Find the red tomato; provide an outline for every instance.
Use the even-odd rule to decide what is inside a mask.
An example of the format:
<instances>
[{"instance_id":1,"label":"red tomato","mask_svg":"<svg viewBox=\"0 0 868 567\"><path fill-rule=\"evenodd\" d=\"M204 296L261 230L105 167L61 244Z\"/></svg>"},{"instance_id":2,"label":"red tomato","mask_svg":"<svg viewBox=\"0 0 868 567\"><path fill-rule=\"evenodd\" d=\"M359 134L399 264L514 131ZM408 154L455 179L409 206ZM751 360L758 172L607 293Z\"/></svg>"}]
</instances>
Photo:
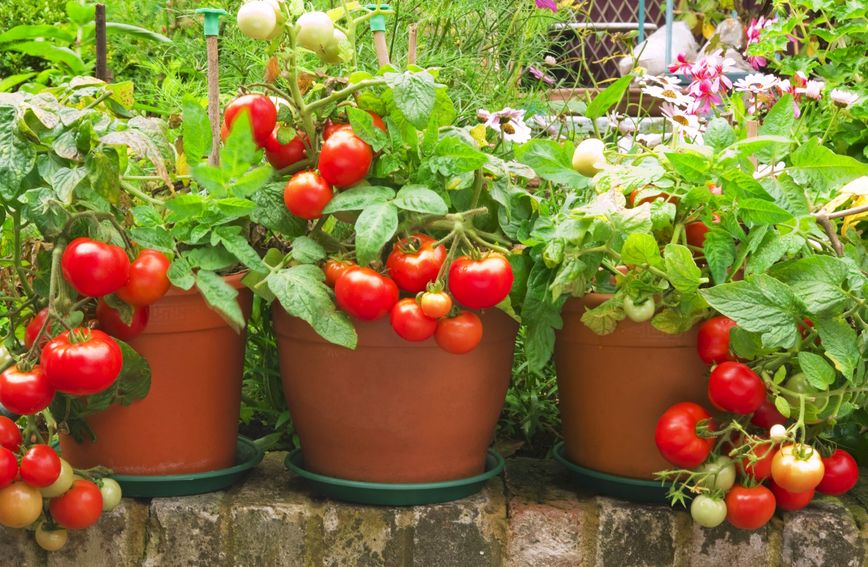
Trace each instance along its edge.
<instances>
[{"instance_id":1,"label":"red tomato","mask_svg":"<svg viewBox=\"0 0 868 567\"><path fill-rule=\"evenodd\" d=\"M366 321L376 320L388 314L399 298L398 289L393 280L383 276L369 268L359 267L359 268L346 271L337 281L335 287L335 295L338 306L353 317Z\"/></svg>"},{"instance_id":2,"label":"red tomato","mask_svg":"<svg viewBox=\"0 0 868 567\"><path fill-rule=\"evenodd\" d=\"M781 447L772 460L771 469L771 475L776 484L788 491L798 493L805 492L818 486L823 479L825 470L824 463L819 452L809 445L802 445L788 444Z\"/></svg>"},{"instance_id":3,"label":"red tomato","mask_svg":"<svg viewBox=\"0 0 868 567\"><path fill-rule=\"evenodd\" d=\"M26 348L30 348L33 345L49 314L48 308L46 307L39 311L31 320L28 324L25 330L24 343ZM43 345L49 341L51 325L48 325L40 340L40 346L45 346Z\"/></svg>"},{"instance_id":4,"label":"red tomato","mask_svg":"<svg viewBox=\"0 0 868 567\"><path fill-rule=\"evenodd\" d=\"M17 476L19 470L17 458L14 452L4 447L0 447L0 488L3 488L11 484Z\"/></svg>"},{"instance_id":5,"label":"red tomato","mask_svg":"<svg viewBox=\"0 0 868 567\"><path fill-rule=\"evenodd\" d=\"M778 508L785 510L792 511L801 509L807 506L813 498L815 493L814 489L804 492L798 493L790 492L782 488L772 480L769 480L769 488L775 497Z\"/></svg>"},{"instance_id":6,"label":"red tomato","mask_svg":"<svg viewBox=\"0 0 868 567\"><path fill-rule=\"evenodd\" d=\"M706 235L709 230L709 227L701 221L697 221L686 224L684 228L686 235L687 243L692 246L700 248L703 247Z\"/></svg>"},{"instance_id":7,"label":"red tomato","mask_svg":"<svg viewBox=\"0 0 868 567\"><path fill-rule=\"evenodd\" d=\"M726 361L716 366L711 372L708 384L708 395L710 400L717 408L729 412L741 414L750 414L759 408L766 399L766 390L762 379L746 365L738 362Z\"/></svg>"},{"instance_id":8,"label":"red tomato","mask_svg":"<svg viewBox=\"0 0 868 567\"><path fill-rule=\"evenodd\" d=\"M706 460L714 445L715 439L711 438L700 437L697 432L697 427L701 422L710 420L710 415L703 407L691 402L682 402L672 406L662 415L657 424L655 434L655 442L663 457L676 466L687 468L695 467L701 464Z\"/></svg>"},{"instance_id":9,"label":"red tomato","mask_svg":"<svg viewBox=\"0 0 868 567\"><path fill-rule=\"evenodd\" d=\"M319 218L323 210L333 197L332 187L323 177L313 171L308 170L294 174L287 183L284 192L284 201L290 213L300 218L308 220Z\"/></svg>"},{"instance_id":10,"label":"red tomato","mask_svg":"<svg viewBox=\"0 0 868 567\"><path fill-rule=\"evenodd\" d=\"M142 333L147 325L149 317L149 306L134 307L131 323L128 326L121 318L119 312L111 307L101 298L97 305L96 314L99 324L99 328L112 336L124 341L128 341Z\"/></svg>"},{"instance_id":11,"label":"red tomato","mask_svg":"<svg viewBox=\"0 0 868 567\"><path fill-rule=\"evenodd\" d=\"M757 480L762 481L768 478L771 474L771 467L773 459L778 450L771 444L763 444L752 448L751 453L758 458L752 465L750 462L750 458L746 456L741 461L742 467L746 474L751 476Z\"/></svg>"},{"instance_id":12,"label":"red tomato","mask_svg":"<svg viewBox=\"0 0 868 567\"><path fill-rule=\"evenodd\" d=\"M236 98L225 108L224 120L227 130L231 130L234 121L242 110L246 110L249 115L254 140L261 147L265 146L275 127L277 118L277 110L273 102L266 96L258 94L250 94Z\"/></svg>"},{"instance_id":13,"label":"red tomato","mask_svg":"<svg viewBox=\"0 0 868 567\"><path fill-rule=\"evenodd\" d=\"M20 430L14 421L5 416L0 416L0 447L6 448L14 452L17 452L23 440Z\"/></svg>"},{"instance_id":14,"label":"red tomato","mask_svg":"<svg viewBox=\"0 0 868 567\"><path fill-rule=\"evenodd\" d=\"M122 366L122 351L115 341L104 332L85 328L76 328L59 335L46 345L41 354L41 366L49 382L60 392L75 395L90 395L103 391L112 385L120 373Z\"/></svg>"},{"instance_id":15,"label":"red tomato","mask_svg":"<svg viewBox=\"0 0 868 567\"><path fill-rule=\"evenodd\" d=\"M357 136L349 128L337 131L325 141L321 149L318 164L318 168L323 178L330 184L340 188L348 187L354 185L366 177L373 160L373 153L371 147Z\"/></svg>"},{"instance_id":16,"label":"red tomato","mask_svg":"<svg viewBox=\"0 0 868 567\"><path fill-rule=\"evenodd\" d=\"M513 271L506 257L498 253L490 253L477 261L466 256L462 256L455 259L450 267L448 284L450 292L457 302L469 308L476 309L484 309L494 306L507 297L512 287L514 279Z\"/></svg>"},{"instance_id":17,"label":"red tomato","mask_svg":"<svg viewBox=\"0 0 868 567\"><path fill-rule=\"evenodd\" d=\"M835 496L840 496L851 490L857 483L859 476L858 466L854 458L847 452L839 448L830 456L822 458L824 466L824 475L821 481L817 487L818 491L824 494Z\"/></svg>"},{"instance_id":18,"label":"red tomato","mask_svg":"<svg viewBox=\"0 0 868 567\"><path fill-rule=\"evenodd\" d=\"M769 489L761 485L750 487L736 485L727 493L725 501L727 506L727 520L734 526L741 529L757 529L767 524L773 515L776 507L775 496Z\"/></svg>"},{"instance_id":19,"label":"red tomato","mask_svg":"<svg viewBox=\"0 0 868 567\"><path fill-rule=\"evenodd\" d=\"M61 496L51 500L49 507L52 518L62 527L68 529L84 529L90 527L98 521L103 507L103 500L99 488L91 481L81 479L74 481L72 488Z\"/></svg>"},{"instance_id":20,"label":"red tomato","mask_svg":"<svg viewBox=\"0 0 868 567\"><path fill-rule=\"evenodd\" d=\"M324 141L328 140L334 133L342 130L349 129L351 130L351 126L346 123L336 123L329 120L324 124L322 136Z\"/></svg>"},{"instance_id":21,"label":"red tomato","mask_svg":"<svg viewBox=\"0 0 868 567\"><path fill-rule=\"evenodd\" d=\"M397 302L391 309L390 321L393 328L400 337L408 341L415 342L423 341L433 336L437 328L437 321L426 316L419 305L414 298L406 298Z\"/></svg>"},{"instance_id":22,"label":"red tomato","mask_svg":"<svg viewBox=\"0 0 868 567\"><path fill-rule=\"evenodd\" d=\"M57 480L61 472L61 462L56 452L50 446L37 444L32 446L24 455L21 460L20 469L21 478L29 485L39 488L44 488L49 486Z\"/></svg>"},{"instance_id":23,"label":"red tomato","mask_svg":"<svg viewBox=\"0 0 868 567\"><path fill-rule=\"evenodd\" d=\"M730 351L730 330L738 325L734 321L724 316L715 316L702 323L699 329L697 339L697 350L700 357L706 364L717 364L722 362L736 360Z\"/></svg>"},{"instance_id":24,"label":"red tomato","mask_svg":"<svg viewBox=\"0 0 868 567\"><path fill-rule=\"evenodd\" d=\"M424 234L417 234L410 237L404 238L397 241L387 259L386 268L388 272L400 289L412 293L417 293L425 290L428 284L435 280L447 256L446 247L442 245L435 247L436 240Z\"/></svg>"},{"instance_id":25,"label":"red tomato","mask_svg":"<svg viewBox=\"0 0 868 567\"><path fill-rule=\"evenodd\" d=\"M279 127L276 127L268 139L265 145L265 155L270 164L276 169L282 169L287 167L300 161L306 157L306 148L303 139L298 135L294 136L288 143L281 144L278 138Z\"/></svg>"},{"instance_id":26,"label":"red tomato","mask_svg":"<svg viewBox=\"0 0 868 567\"><path fill-rule=\"evenodd\" d=\"M331 287L334 287L338 279L348 270L357 266L352 262L333 259L330 259L325 262L324 269L326 284Z\"/></svg>"},{"instance_id":27,"label":"red tomato","mask_svg":"<svg viewBox=\"0 0 868 567\"><path fill-rule=\"evenodd\" d=\"M453 303L451 297L444 292L424 292L419 300L422 311L426 315L434 319L439 319L448 315L452 307Z\"/></svg>"},{"instance_id":28,"label":"red tomato","mask_svg":"<svg viewBox=\"0 0 868 567\"><path fill-rule=\"evenodd\" d=\"M372 111L368 110L368 114L372 116L374 126L378 128L384 132L387 132L387 127L382 118L376 113Z\"/></svg>"},{"instance_id":29,"label":"red tomato","mask_svg":"<svg viewBox=\"0 0 868 567\"><path fill-rule=\"evenodd\" d=\"M483 334L483 325L477 314L467 311L462 311L454 317L441 319L437 323L437 328L435 334L435 339L440 348L451 354L465 354L475 349L481 341Z\"/></svg>"},{"instance_id":30,"label":"red tomato","mask_svg":"<svg viewBox=\"0 0 868 567\"><path fill-rule=\"evenodd\" d=\"M768 430L775 424L786 425L787 419L776 408L772 401L765 399L759 407L755 410L751 419L751 423L756 426Z\"/></svg>"},{"instance_id":31,"label":"red tomato","mask_svg":"<svg viewBox=\"0 0 868 567\"><path fill-rule=\"evenodd\" d=\"M61 261L62 270L64 277L79 294L86 296L99 297L113 293L121 288L128 281L130 270L130 263L125 251L120 247L86 238L76 238L64 250Z\"/></svg>"},{"instance_id":32,"label":"red tomato","mask_svg":"<svg viewBox=\"0 0 868 567\"><path fill-rule=\"evenodd\" d=\"M136 259L131 263L129 279L125 285L117 291L118 297L128 304L136 306L144 306L152 304L161 298L171 288L171 283L167 275L171 262L163 253L156 250L146 249L141 251Z\"/></svg>"},{"instance_id":33,"label":"red tomato","mask_svg":"<svg viewBox=\"0 0 868 567\"><path fill-rule=\"evenodd\" d=\"M54 397L55 389L48 381L40 366L35 366L28 371L22 371L14 364L0 375L0 403L12 412L22 415L32 415L48 407Z\"/></svg>"}]
</instances>

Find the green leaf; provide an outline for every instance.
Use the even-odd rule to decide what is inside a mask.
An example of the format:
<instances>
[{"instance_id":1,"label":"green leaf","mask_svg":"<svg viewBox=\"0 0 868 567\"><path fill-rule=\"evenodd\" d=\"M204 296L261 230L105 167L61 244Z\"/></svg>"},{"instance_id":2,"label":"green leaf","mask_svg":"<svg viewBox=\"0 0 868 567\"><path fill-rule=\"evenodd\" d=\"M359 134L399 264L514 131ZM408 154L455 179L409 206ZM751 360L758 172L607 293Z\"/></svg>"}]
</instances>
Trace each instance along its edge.
<instances>
[{"instance_id":1,"label":"green leaf","mask_svg":"<svg viewBox=\"0 0 868 567\"><path fill-rule=\"evenodd\" d=\"M801 185L820 195L826 195L860 176L868 175L868 165L848 156L839 155L822 145L816 138L813 138L790 154L791 165L789 168L791 177Z\"/></svg>"},{"instance_id":2,"label":"green leaf","mask_svg":"<svg viewBox=\"0 0 868 567\"><path fill-rule=\"evenodd\" d=\"M793 219L792 214L772 202L760 199L748 198L739 201L738 203L741 215L744 220L754 225L765 224L778 224L787 222Z\"/></svg>"},{"instance_id":3,"label":"green leaf","mask_svg":"<svg viewBox=\"0 0 868 567\"><path fill-rule=\"evenodd\" d=\"M16 109L12 106L0 105L0 197L10 202L15 200L22 190L21 182L36 164L36 154L33 146L17 136L18 122Z\"/></svg>"},{"instance_id":4,"label":"green leaf","mask_svg":"<svg viewBox=\"0 0 868 567\"><path fill-rule=\"evenodd\" d=\"M240 262L250 269L256 271L261 271L264 269L260 258L257 252L248 242L247 238L241 234L241 228L233 226L220 226L215 229L214 232L228 252L234 255Z\"/></svg>"},{"instance_id":5,"label":"green leaf","mask_svg":"<svg viewBox=\"0 0 868 567\"><path fill-rule=\"evenodd\" d=\"M194 98L186 97L182 103L183 120L182 124L183 146L187 161L191 165L200 161L210 153L212 142L212 135L210 122L206 110Z\"/></svg>"},{"instance_id":6,"label":"green leaf","mask_svg":"<svg viewBox=\"0 0 868 567\"><path fill-rule=\"evenodd\" d=\"M238 264L238 258L221 245L207 247L195 248L184 252L183 257L192 267L211 271L216 271L225 270ZM190 280L192 285L194 280Z\"/></svg>"},{"instance_id":7,"label":"green leaf","mask_svg":"<svg viewBox=\"0 0 868 567\"><path fill-rule=\"evenodd\" d=\"M555 331L562 328L563 324L560 312L567 296L561 296L558 300L553 299L549 291L553 280L553 273L540 263L536 263L532 266L527 282L527 291L522 305L521 316L526 325L524 344L526 350L528 365L533 372L539 373L551 359L555 341Z\"/></svg>"},{"instance_id":8,"label":"green leaf","mask_svg":"<svg viewBox=\"0 0 868 567\"><path fill-rule=\"evenodd\" d=\"M571 144L561 144L553 140L535 139L515 148L516 160L532 168L538 176L553 183L562 184L575 189L587 187L588 179L572 168L572 156L573 148Z\"/></svg>"},{"instance_id":9,"label":"green leaf","mask_svg":"<svg viewBox=\"0 0 868 567\"><path fill-rule=\"evenodd\" d=\"M238 291L225 281L223 277L211 271L201 269L196 275L196 284L208 304L237 332L244 328L245 324L244 316L237 301Z\"/></svg>"},{"instance_id":10,"label":"green leaf","mask_svg":"<svg viewBox=\"0 0 868 567\"><path fill-rule=\"evenodd\" d=\"M367 112L354 107L347 107L347 115L353 131L357 136L370 145L375 152L379 152L388 144L389 140L387 134L374 125L372 116Z\"/></svg>"},{"instance_id":11,"label":"green leaf","mask_svg":"<svg viewBox=\"0 0 868 567\"><path fill-rule=\"evenodd\" d=\"M701 269L697 267L691 252L686 246L671 243L666 245L664 252L664 259L667 277L674 288L680 292L685 293L695 292L699 288L702 275Z\"/></svg>"},{"instance_id":12,"label":"green leaf","mask_svg":"<svg viewBox=\"0 0 868 567\"><path fill-rule=\"evenodd\" d=\"M252 169L238 177L230 184L231 194L240 198L247 197L253 194L259 190L269 182L274 169L267 165Z\"/></svg>"},{"instance_id":13,"label":"green leaf","mask_svg":"<svg viewBox=\"0 0 868 567\"><path fill-rule=\"evenodd\" d=\"M166 207L170 212L168 219L171 222L177 222L197 218L204 214L207 204L206 198L200 195L186 193L188 194L178 194L173 198L165 202Z\"/></svg>"},{"instance_id":14,"label":"green leaf","mask_svg":"<svg viewBox=\"0 0 868 567\"><path fill-rule=\"evenodd\" d=\"M794 293L801 298L811 313L816 314L826 313L839 311L846 306L848 298L842 287L848 276L849 270L847 263L841 259L831 256L814 256L776 265L771 270L769 274L790 286Z\"/></svg>"},{"instance_id":15,"label":"green leaf","mask_svg":"<svg viewBox=\"0 0 868 567\"><path fill-rule=\"evenodd\" d=\"M724 284L699 291L711 307L735 321L741 328L762 334L763 343L767 348L780 347L789 348L794 346L800 338L796 323L800 318L803 307L798 297L783 283L767 275L761 274L752 279Z\"/></svg>"},{"instance_id":16,"label":"green leaf","mask_svg":"<svg viewBox=\"0 0 868 567\"><path fill-rule=\"evenodd\" d=\"M398 211L391 203L378 203L365 208L361 213L355 223L356 237L356 254L359 264L363 266L378 258L383 247L395 234L398 224Z\"/></svg>"},{"instance_id":17,"label":"green leaf","mask_svg":"<svg viewBox=\"0 0 868 567\"><path fill-rule=\"evenodd\" d=\"M306 222L290 214L283 201L283 183L270 183L251 196L252 200L256 203L256 207L250 214L250 220L271 230L282 236L291 237L303 234L306 230Z\"/></svg>"},{"instance_id":18,"label":"green leaf","mask_svg":"<svg viewBox=\"0 0 868 567\"><path fill-rule=\"evenodd\" d=\"M191 170L193 178L208 191L210 195L220 198L227 194L226 181L222 170L218 167L202 162L192 166Z\"/></svg>"},{"instance_id":19,"label":"green leaf","mask_svg":"<svg viewBox=\"0 0 868 567\"><path fill-rule=\"evenodd\" d=\"M71 22L80 26L84 26L94 21L95 15L95 4L86 4L82 3L78 0L68 0L65 5L66 12Z\"/></svg>"},{"instance_id":20,"label":"green leaf","mask_svg":"<svg viewBox=\"0 0 868 567\"><path fill-rule=\"evenodd\" d=\"M268 287L278 300L286 312L307 322L321 337L330 342L352 349L356 348L357 338L354 326L346 314L336 308L332 299L331 290L324 284L324 272L316 265L302 264L268 275L267 282Z\"/></svg>"},{"instance_id":21,"label":"green leaf","mask_svg":"<svg viewBox=\"0 0 868 567\"><path fill-rule=\"evenodd\" d=\"M232 127L224 145L220 152L220 167L224 174L224 178L229 177L236 177L247 171L256 160L257 148L252 133L249 111L245 108L241 110L232 123Z\"/></svg>"},{"instance_id":22,"label":"green leaf","mask_svg":"<svg viewBox=\"0 0 868 567\"><path fill-rule=\"evenodd\" d=\"M73 191L88 174L86 167L76 167L72 169L63 167L55 172L50 182L59 200L69 206L72 202Z\"/></svg>"},{"instance_id":23,"label":"green leaf","mask_svg":"<svg viewBox=\"0 0 868 567\"><path fill-rule=\"evenodd\" d=\"M116 204L119 200L121 184L120 158L116 150L111 148L105 148L101 151L95 152L90 155L87 162L89 170L87 174L93 189L101 196L111 203Z\"/></svg>"},{"instance_id":24,"label":"green leaf","mask_svg":"<svg viewBox=\"0 0 868 567\"><path fill-rule=\"evenodd\" d=\"M116 35L125 35L156 42L163 43L171 43L171 39L163 35L141 27L127 24L112 22L106 22L106 30L107 34Z\"/></svg>"},{"instance_id":25,"label":"green leaf","mask_svg":"<svg viewBox=\"0 0 868 567\"><path fill-rule=\"evenodd\" d=\"M631 265L648 265L656 267L661 267L663 262L656 239L652 235L643 233L632 233L627 238L621 250L621 260L624 264Z\"/></svg>"},{"instance_id":26,"label":"green leaf","mask_svg":"<svg viewBox=\"0 0 868 567\"><path fill-rule=\"evenodd\" d=\"M450 135L439 140L434 150L434 154L428 160L428 167L434 172L446 177L455 176L476 170L486 164L487 160L486 154L476 149L456 136Z\"/></svg>"},{"instance_id":27,"label":"green leaf","mask_svg":"<svg viewBox=\"0 0 868 567\"><path fill-rule=\"evenodd\" d=\"M703 139L705 143L713 148L717 153L728 147L736 141L736 136L732 127L726 119L720 117L716 117L709 121L704 134Z\"/></svg>"},{"instance_id":28,"label":"green leaf","mask_svg":"<svg viewBox=\"0 0 868 567\"><path fill-rule=\"evenodd\" d=\"M165 252L172 252L174 248L174 243L172 237L165 229L156 227L134 227L130 229L130 237L139 245L143 247L153 248Z\"/></svg>"},{"instance_id":29,"label":"green leaf","mask_svg":"<svg viewBox=\"0 0 868 567\"><path fill-rule=\"evenodd\" d=\"M426 126L434 108L437 84L431 74L425 71L417 73L406 72L401 74L387 73L383 76L392 89L395 104L403 116L418 130L423 130Z\"/></svg>"},{"instance_id":30,"label":"green leaf","mask_svg":"<svg viewBox=\"0 0 868 567\"><path fill-rule=\"evenodd\" d=\"M845 321L837 319L818 319L813 322L819 334L822 346L825 351L825 356L832 361L836 369L849 381L853 379L854 372L859 365L864 363L862 358L857 335L851 326Z\"/></svg>"},{"instance_id":31,"label":"green leaf","mask_svg":"<svg viewBox=\"0 0 868 567\"><path fill-rule=\"evenodd\" d=\"M113 386L115 393L112 402L124 406L128 406L134 402L145 398L150 390L151 380L151 370L146 359L123 341L115 339L116 343L120 346L123 357L123 362L121 371Z\"/></svg>"},{"instance_id":32,"label":"green leaf","mask_svg":"<svg viewBox=\"0 0 868 567\"><path fill-rule=\"evenodd\" d=\"M759 134L763 135L784 136L790 136L795 123L795 119L792 95L788 93L782 96L767 114L759 128Z\"/></svg>"},{"instance_id":33,"label":"green leaf","mask_svg":"<svg viewBox=\"0 0 868 567\"><path fill-rule=\"evenodd\" d=\"M307 236L299 236L292 241L292 258L298 262L305 264L312 264L325 259L327 255L325 250L318 242Z\"/></svg>"},{"instance_id":34,"label":"green leaf","mask_svg":"<svg viewBox=\"0 0 868 567\"><path fill-rule=\"evenodd\" d=\"M667 159L674 170L686 180L695 183L703 183L708 179L710 166L709 160L703 155L697 152L690 151L686 151L682 153L676 153L670 152L665 154Z\"/></svg>"},{"instance_id":35,"label":"green leaf","mask_svg":"<svg viewBox=\"0 0 868 567\"><path fill-rule=\"evenodd\" d=\"M19 25L11 28L0 34L0 43L41 38L48 39L59 39L69 43L75 41L75 34L63 27L55 25L41 24L37 25Z\"/></svg>"},{"instance_id":36,"label":"green leaf","mask_svg":"<svg viewBox=\"0 0 868 567\"><path fill-rule=\"evenodd\" d=\"M736 249L735 244L732 238L726 231L716 227L712 227L706 235L703 245L704 253L708 262L710 274L715 283L723 283L727 278L729 268L733 265L736 255Z\"/></svg>"},{"instance_id":37,"label":"green leaf","mask_svg":"<svg viewBox=\"0 0 868 567\"><path fill-rule=\"evenodd\" d=\"M387 202L395 197L395 191L389 187L379 186L357 186L336 194L332 200L324 208L323 213L326 214L343 211L347 211L362 210L372 205Z\"/></svg>"},{"instance_id":38,"label":"green leaf","mask_svg":"<svg viewBox=\"0 0 868 567\"><path fill-rule=\"evenodd\" d=\"M192 288L196 281L189 262L182 256L176 256L172 262L167 273L168 278L173 285L184 290L188 290Z\"/></svg>"},{"instance_id":39,"label":"green leaf","mask_svg":"<svg viewBox=\"0 0 868 567\"><path fill-rule=\"evenodd\" d=\"M394 205L401 209L415 212L440 215L445 215L448 211L448 206L441 196L424 185L411 184L401 188L393 202Z\"/></svg>"},{"instance_id":40,"label":"green leaf","mask_svg":"<svg viewBox=\"0 0 868 567\"><path fill-rule=\"evenodd\" d=\"M626 75L611 84L602 91L588 104L585 116L593 120L603 116L614 106L620 101L633 79L633 75Z\"/></svg>"},{"instance_id":41,"label":"green leaf","mask_svg":"<svg viewBox=\"0 0 868 567\"><path fill-rule=\"evenodd\" d=\"M739 327L733 327L730 331L730 340L731 350L741 359L751 360L757 357L762 351L762 343L760 335L749 332Z\"/></svg>"},{"instance_id":42,"label":"green leaf","mask_svg":"<svg viewBox=\"0 0 868 567\"><path fill-rule=\"evenodd\" d=\"M85 72L86 68L84 62L78 54L69 48L58 46L48 42L40 41L32 41L12 44L5 47L6 50L17 51L34 57L38 57L54 63L64 64L69 70L76 74L81 74Z\"/></svg>"},{"instance_id":43,"label":"green leaf","mask_svg":"<svg viewBox=\"0 0 868 567\"><path fill-rule=\"evenodd\" d=\"M22 73L10 75L0 80L0 93L12 91L16 87L37 75L37 72L25 72L27 73Z\"/></svg>"},{"instance_id":44,"label":"green leaf","mask_svg":"<svg viewBox=\"0 0 868 567\"><path fill-rule=\"evenodd\" d=\"M785 418L789 418L791 414L791 410L790 405L788 400L780 396L776 396L774 400L774 404L776 408Z\"/></svg>"},{"instance_id":45,"label":"green leaf","mask_svg":"<svg viewBox=\"0 0 868 567\"><path fill-rule=\"evenodd\" d=\"M588 310L582 315L581 320L585 325L598 335L605 335L614 332L619 322L625 318L625 315L620 298L612 298L591 309Z\"/></svg>"},{"instance_id":46,"label":"green leaf","mask_svg":"<svg viewBox=\"0 0 868 567\"><path fill-rule=\"evenodd\" d=\"M803 351L798 353L799 366L804 373L808 382L815 388L821 391L827 390L829 386L835 382L836 376L836 372L828 362L822 357L816 354L809 352Z\"/></svg>"},{"instance_id":47,"label":"green leaf","mask_svg":"<svg viewBox=\"0 0 868 567\"><path fill-rule=\"evenodd\" d=\"M256 202L246 199L231 197L230 198L218 199L215 203L222 222L230 222L247 216L255 210L256 206Z\"/></svg>"}]
</instances>

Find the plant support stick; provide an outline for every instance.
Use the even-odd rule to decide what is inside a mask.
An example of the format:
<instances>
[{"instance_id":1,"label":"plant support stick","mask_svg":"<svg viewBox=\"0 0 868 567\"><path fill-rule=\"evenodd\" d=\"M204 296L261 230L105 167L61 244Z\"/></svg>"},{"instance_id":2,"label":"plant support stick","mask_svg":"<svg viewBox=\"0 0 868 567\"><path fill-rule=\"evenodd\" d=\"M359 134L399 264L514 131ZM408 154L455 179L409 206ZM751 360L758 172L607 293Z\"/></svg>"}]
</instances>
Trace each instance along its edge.
<instances>
[{"instance_id":1,"label":"plant support stick","mask_svg":"<svg viewBox=\"0 0 868 567\"><path fill-rule=\"evenodd\" d=\"M108 82L107 57L106 28L106 22L105 5L99 2L95 7L95 33L96 51L95 74L98 79Z\"/></svg>"},{"instance_id":2,"label":"plant support stick","mask_svg":"<svg viewBox=\"0 0 868 567\"><path fill-rule=\"evenodd\" d=\"M219 28L219 17L226 14L226 10L215 8L200 8L195 12L204 14L204 34L206 38L208 73L207 77L208 85L208 112L212 135L212 147L209 156L209 164L214 166L219 165L220 127L219 80L219 52L218 48Z\"/></svg>"}]
</instances>

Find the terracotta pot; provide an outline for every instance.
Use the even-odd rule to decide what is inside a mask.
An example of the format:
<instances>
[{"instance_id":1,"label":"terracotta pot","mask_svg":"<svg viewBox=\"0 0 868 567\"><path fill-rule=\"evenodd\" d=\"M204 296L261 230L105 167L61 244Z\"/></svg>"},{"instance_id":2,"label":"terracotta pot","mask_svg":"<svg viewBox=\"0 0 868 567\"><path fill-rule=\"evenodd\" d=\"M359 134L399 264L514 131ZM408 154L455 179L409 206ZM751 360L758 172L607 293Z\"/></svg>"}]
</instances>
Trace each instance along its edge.
<instances>
[{"instance_id":1,"label":"terracotta pot","mask_svg":"<svg viewBox=\"0 0 868 567\"><path fill-rule=\"evenodd\" d=\"M659 416L674 403L688 400L707 405L706 390L707 368L696 353L696 329L680 335L670 335L656 330L648 323L635 323L625 318L610 335L597 335L579 320L585 310L598 305L611 296L590 293L583 298L569 300L563 310L564 327L557 334L555 353L559 391L559 401L567 458L578 465L613 475L645 479L653 478L653 472L669 468L669 464L660 456L654 441L654 433Z\"/></svg>"},{"instance_id":2,"label":"terracotta pot","mask_svg":"<svg viewBox=\"0 0 868 567\"><path fill-rule=\"evenodd\" d=\"M150 318L146 330L128 343L148 360L152 373L151 387L147 397L126 407L114 406L86 419L96 436L96 441L79 444L69 437L61 436L62 455L78 469L104 465L121 474L140 475L182 474L217 470L234 465L240 407L245 335L232 330L195 289L188 291L173 288L161 299L150 307ZM240 282L242 274L228 277L227 281L239 290L238 301L247 317L253 296Z\"/></svg>"},{"instance_id":3,"label":"terracotta pot","mask_svg":"<svg viewBox=\"0 0 868 567\"><path fill-rule=\"evenodd\" d=\"M359 338L356 351L325 342L304 321L291 317L275 303L274 315L284 392L304 453L305 467L314 472L343 479L391 483L431 482L460 479L482 473L489 444L504 401L510 378L517 324L501 312L493 309L481 315L485 331L480 346L466 355L452 355L441 350L432 339L419 343L406 342L395 334L387 318L372 322L355 322Z\"/></svg>"}]
</instances>

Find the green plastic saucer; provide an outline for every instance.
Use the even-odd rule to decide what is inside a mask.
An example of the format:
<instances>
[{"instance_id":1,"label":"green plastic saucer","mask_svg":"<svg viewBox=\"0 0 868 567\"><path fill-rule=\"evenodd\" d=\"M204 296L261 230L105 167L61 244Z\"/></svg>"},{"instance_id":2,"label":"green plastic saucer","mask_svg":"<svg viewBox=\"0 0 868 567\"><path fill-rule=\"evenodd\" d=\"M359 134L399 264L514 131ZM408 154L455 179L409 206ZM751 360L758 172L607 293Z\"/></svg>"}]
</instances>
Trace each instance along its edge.
<instances>
[{"instance_id":1,"label":"green plastic saucer","mask_svg":"<svg viewBox=\"0 0 868 567\"><path fill-rule=\"evenodd\" d=\"M571 472L580 486L598 494L636 502L664 504L668 502L667 497L668 486L658 481L650 480L644 480L607 474L580 466L566 459L564 443L560 442L554 448L554 459Z\"/></svg>"},{"instance_id":2,"label":"green plastic saucer","mask_svg":"<svg viewBox=\"0 0 868 567\"><path fill-rule=\"evenodd\" d=\"M209 472L152 476L126 475L116 475L112 477L121 485L124 497L143 498L188 496L218 491L228 488L240 481L246 473L260 463L264 455L263 451L251 440L239 435L236 450L236 464L231 467Z\"/></svg>"},{"instance_id":3,"label":"green plastic saucer","mask_svg":"<svg viewBox=\"0 0 868 567\"><path fill-rule=\"evenodd\" d=\"M482 474L458 480L428 483L378 483L349 480L321 475L305 469L301 450L297 449L288 455L285 464L290 471L306 480L317 493L332 499L360 504L384 506L411 506L447 502L467 497L479 491L488 480L500 474L504 467L504 459L496 452L489 450L486 457L486 470Z\"/></svg>"}]
</instances>

